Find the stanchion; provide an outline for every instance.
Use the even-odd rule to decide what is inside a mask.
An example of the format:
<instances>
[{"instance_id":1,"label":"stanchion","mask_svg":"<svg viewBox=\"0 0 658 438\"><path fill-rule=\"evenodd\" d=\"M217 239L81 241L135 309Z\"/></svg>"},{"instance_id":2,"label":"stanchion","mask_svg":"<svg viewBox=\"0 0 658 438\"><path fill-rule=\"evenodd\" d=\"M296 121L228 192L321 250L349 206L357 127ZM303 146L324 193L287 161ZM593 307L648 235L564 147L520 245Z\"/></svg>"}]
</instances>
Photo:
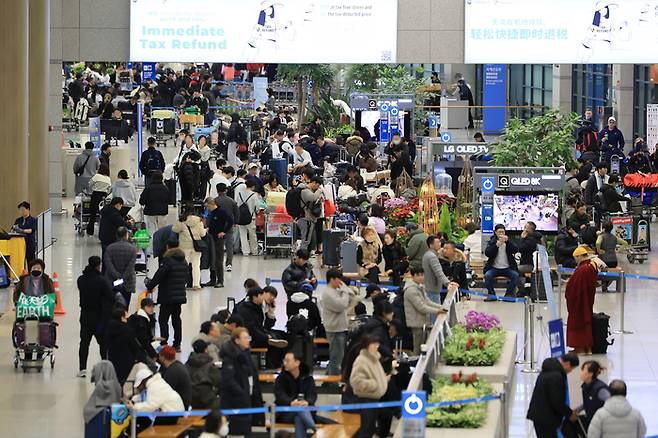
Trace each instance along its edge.
<instances>
[{"instance_id":1,"label":"stanchion","mask_svg":"<svg viewBox=\"0 0 658 438\"><path fill-rule=\"evenodd\" d=\"M624 271L620 271L617 281L616 289L619 294L620 298L620 329L612 332L615 334L633 334L633 332L625 330L625 305L626 283L626 279Z\"/></svg>"},{"instance_id":2,"label":"stanchion","mask_svg":"<svg viewBox=\"0 0 658 438\"><path fill-rule=\"evenodd\" d=\"M529 364L528 357L528 346L529 314L529 307L530 297L525 297L524 304L524 323L523 354L523 360L519 361L516 361L516 364L521 364L525 365Z\"/></svg>"},{"instance_id":3,"label":"stanchion","mask_svg":"<svg viewBox=\"0 0 658 438\"><path fill-rule=\"evenodd\" d=\"M275 431L276 419L276 406L273 402L269 407L270 407L270 423L271 421L269 434L270 438L275 438L276 430Z\"/></svg>"},{"instance_id":4,"label":"stanchion","mask_svg":"<svg viewBox=\"0 0 658 438\"><path fill-rule=\"evenodd\" d=\"M562 274L561 270L562 266L558 264L557 269L557 286L558 294L557 292L558 310L558 318L562 320Z\"/></svg>"},{"instance_id":5,"label":"stanchion","mask_svg":"<svg viewBox=\"0 0 658 438\"><path fill-rule=\"evenodd\" d=\"M539 372L535 367L535 335L534 331L535 325L535 303L529 302L528 306L529 308L529 325L530 331L529 333L530 337L529 341L530 347L530 353L529 368L525 368L520 372L527 373L535 373Z\"/></svg>"},{"instance_id":6,"label":"stanchion","mask_svg":"<svg viewBox=\"0 0 658 438\"><path fill-rule=\"evenodd\" d=\"M501 430L507 433L508 431L508 416L507 397L506 390L509 382L506 380L503 385L503 390L500 394L500 398L502 417L502 425Z\"/></svg>"},{"instance_id":7,"label":"stanchion","mask_svg":"<svg viewBox=\"0 0 658 438\"><path fill-rule=\"evenodd\" d=\"M133 409L132 411L131 409L131 419L130 430L131 438L137 438L137 419L136 414L137 416L137 411Z\"/></svg>"}]
</instances>

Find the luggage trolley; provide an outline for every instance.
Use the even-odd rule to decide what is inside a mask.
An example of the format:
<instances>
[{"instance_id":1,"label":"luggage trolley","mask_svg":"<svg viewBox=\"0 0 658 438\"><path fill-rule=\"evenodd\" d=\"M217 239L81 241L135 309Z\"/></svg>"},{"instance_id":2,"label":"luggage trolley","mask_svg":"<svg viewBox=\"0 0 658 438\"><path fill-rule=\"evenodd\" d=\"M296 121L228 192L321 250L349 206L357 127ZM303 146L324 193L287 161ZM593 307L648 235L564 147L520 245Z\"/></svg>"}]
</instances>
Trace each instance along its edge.
<instances>
[{"instance_id":1,"label":"luggage trolley","mask_svg":"<svg viewBox=\"0 0 658 438\"><path fill-rule=\"evenodd\" d=\"M264 258L271 254L275 254L275 256L288 257L294 251L294 230L295 224L292 218L288 214L276 213L272 213L265 216L264 245Z\"/></svg>"},{"instance_id":2,"label":"luggage trolley","mask_svg":"<svg viewBox=\"0 0 658 438\"><path fill-rule=\"evenodd\" d=\"M84 193L80 193L75 197L73 205L73 211L74 227L78 235L84 235L86 229L89 222L90 216L89 212L91 208L91 196Z\"/></svg>"},{"instance_id":3,"label":"luggage trolley","mask_svg":"<svg viewBox=\"0 0 658 438\"><path fill-rule=\"evenodd\" d=\"M37 319L27 319L23 321L15 320L12 332L12 339L15 350L13 362L15 370L20 365L24 373L29 369L35 369L39 372L42 371L44 362L47 358L49 360L51 369L54 368L55 362L54 349L57 348L56 341L56 328L58 324L53 321L40 321Z\"/></svg>"}]
</instances>

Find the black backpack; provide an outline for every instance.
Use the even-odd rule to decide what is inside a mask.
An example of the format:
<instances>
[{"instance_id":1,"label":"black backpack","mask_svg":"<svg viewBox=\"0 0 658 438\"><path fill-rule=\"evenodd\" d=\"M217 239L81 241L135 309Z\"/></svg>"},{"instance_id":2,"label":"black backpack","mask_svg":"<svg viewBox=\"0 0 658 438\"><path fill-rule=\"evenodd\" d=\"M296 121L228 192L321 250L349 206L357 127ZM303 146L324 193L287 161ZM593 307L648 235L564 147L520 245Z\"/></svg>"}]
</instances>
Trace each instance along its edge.
<instances>
[{"instance_id":1,"label":"black backpack","mask_svg":"<svg viewBox=\"0 0 658 438\"><path fill-rule=\"evenodd\" d=\"M289 215L295 219L297 219L304 216L304 210L302 206L302 202L301 195L303 189L299 187L295 187L287 192L285 200L285 204L286 210Z\"/></svg>"},{"instance_id":2,"label":"black backpack","mask_svg":"<svg viewBox=\"0 0 658 438\"><path fill-rule=\"evenodd\" d=\"M227 196L231 198L231 199L235 199L235 189L240 185L245 183L243 182L239 182L236 180L235 179L227 188Z\"/></svg>"},{"instance_id":3,"label":"black backpack","mask_svg":"<svg viewBox=\"0 0 658 438\"><path fill-rule=\"evenodd\" d=\"M148 175L154 171L159 171L161 167L160 165L161 163L160 155L158 154L150 153L148 156L144 167Z\"/></svg>"},{"instance_id":4,"label":"black backpack","mask_svg":"<svg viewBox=\"0 0 658 438\"><path fill-rule=\"evenodd\" d=\"M253 218L253 213L250 209L247 203L250 198L256 194L253 193L247 197L239 207L238 212L237 225L248 225L252 222Z\"/></svg>"}]
</instances>

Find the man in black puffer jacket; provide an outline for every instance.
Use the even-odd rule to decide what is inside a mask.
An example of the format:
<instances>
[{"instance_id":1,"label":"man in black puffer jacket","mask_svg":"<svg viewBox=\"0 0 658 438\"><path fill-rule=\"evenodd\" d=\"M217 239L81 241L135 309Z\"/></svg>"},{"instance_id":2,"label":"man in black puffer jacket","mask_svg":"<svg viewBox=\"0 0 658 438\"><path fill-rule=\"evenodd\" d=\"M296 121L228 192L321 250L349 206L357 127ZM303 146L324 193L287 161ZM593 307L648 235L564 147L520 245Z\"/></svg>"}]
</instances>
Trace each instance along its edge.
<instances>
[{"instance_id":1,"label":"man in black puffer jacket","mask_svg":"<svg viewBox=\"0 0 658 438\"><path fill-rule=\"evenodd\" d=\"M572 254L579 244L579 235L571 226L567 226L558 233L555 245L555 260L557 265L562 265L563 267L574 268L576 267L576 262Z\"/></svg>"},{"instance_id":2,"label":"man in black puffer jacket","mask_svg":"<svg viewBox=\"0 0 658 438\"><path fill-rule=\"evenodd\" d=\"M259 287L251 288L247 291L247 299L237 308L236 313L242 317L245 323L245 327L248 329L252 339L250 346L260 348L267 347L270 336L266 331L264 327L264 316L262 308L263 298L264 291Z\"/></svg>"},{"instance_id":3,"label":"man in black puffer jacket","mask_svg":"<svg viewBox=\"0 0 658 438\"><path fill-rule=\"evenodd\" d=\"M221 370L214 362L212 357L208 353L207 349L210 344L203 340L199 339L192 344L193 351L190 355L186 364L189 371L192 382L192 388L191 405L192 409L215 409L219 407L219 393L221 377Z\"/></svg>"},{"instance_id":4,"label":"man in black puffer jacket","mask_svg":"<svg viewBox=\"0 0 658 438\"><path fill-rule=\"evenodd\" d=\"M174 333L174 340L173 347L179 350L182 338L181 305L186 303L186 285L188 273L188 264L185 258L183 251L178 248L178 243L170 242L167 245L167 250L162 258L160 265L153 278L146 281L146 287L150 292L159 284L158 295L158 303L160 306L160 311L158 319L163 346L168 342L169 334L168 324L171 316Z\"/></svg>"},{"instance_id":5,"label":"man in black puffer jacket","mask_svg":"<svg viewBox=\"0 0 658 438\"><path fill-rule=\"evenodd\" d=\"M302 282L307 282L311 284L314 290L317 286L317 280L313 271L312 266L308 261L309 257L308 251L304 249L301 249L296 252L296 255L293 261L284 271L282 275L282 283L285 291L288 297L301 290L300 288Z\"/></svg>"},{"instance_id":6,"label":"man in black puffer jacket","mask_svg":"<svg viewBox=\"0 0 658 438\"><path fill-rule=\"evenodd\" d=\"M142 351L138 352L138 361L143 362L147 362L147 358L154 361L158 358L158 354L153 347L155 322L154 311L155 304L151 298L147 297L141 301L139 310L128 318L128 324L134 332L135 338L141 347Z\"/></svg>"},{"instance_id":7,"label":"man in black puffer jacket","mask_svg":"<svg viewBox=\"0 0 658 438\"><path fill-rule=\"evenodd\" d=\"M557 438L557 429L562 423L564 417L572 416L572 411L566 401L567 390L566 379L568 373L579 366L579 357L574 353L569 353L558 358L549 358L544 360L541 372L538 377L535 385L526 418L533 421L537 438Z\"/></svg>"}]
</instances>

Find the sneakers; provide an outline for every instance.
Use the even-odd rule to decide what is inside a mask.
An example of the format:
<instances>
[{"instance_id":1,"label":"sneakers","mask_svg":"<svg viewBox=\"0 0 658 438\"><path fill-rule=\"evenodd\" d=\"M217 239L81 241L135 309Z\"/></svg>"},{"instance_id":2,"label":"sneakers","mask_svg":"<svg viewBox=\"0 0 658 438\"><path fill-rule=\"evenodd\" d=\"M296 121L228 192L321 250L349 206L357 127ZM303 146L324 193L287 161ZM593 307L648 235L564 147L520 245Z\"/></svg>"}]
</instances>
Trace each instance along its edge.
<instances>
[{"instance_id":1,"label":"sneakers","mask_svg":"<svg viewBox=\"0 0 658 438\"><path fill-rule=\"evenodd\" d=\"M86 376L86 370L81 370L77 373L76 377L81 378L85 378Z\"/></svg>"},{"instance_id":2,"label":"sneakers","mask_svg":"<svg viewBox=\"0 0 658 438\"><path fill-rule=\"evenodd\" d=\"M227 265L226 266L226 272L231 272L232 270L232 266L233 265L229 264Z\"/></svg>"},{"instance_id":3,"label":"sneakers","mask_svg":"<svg viewBox=\"0 0 658 438\"><path fill-rule=\"evenodd\" d=\"M223 288L224 286L224 284L222 283L217 283L212 287L217 288Z\"/></svg>"},{"instance_id":4,"label":"sneakers","mask_svg":"<svg viewBox=\"0 0 658 438\"><path fill-rule=\"evenodd\" d=\"M209 281L209 282L201 284L201 287L213 287L217 284L216 283L215 281Z\"/></svg>"},{"instance_id":5,"label":"sneakers","mask_svg":"<svg viewBox=\"0 0 658 438\"><path fill-rule=\"evenodd\" d=\"M287 348L288 346L288 342L284 340L278 339L268 339L268 345L269 345L276 348Z\"/></svg>"}]
</instances>

